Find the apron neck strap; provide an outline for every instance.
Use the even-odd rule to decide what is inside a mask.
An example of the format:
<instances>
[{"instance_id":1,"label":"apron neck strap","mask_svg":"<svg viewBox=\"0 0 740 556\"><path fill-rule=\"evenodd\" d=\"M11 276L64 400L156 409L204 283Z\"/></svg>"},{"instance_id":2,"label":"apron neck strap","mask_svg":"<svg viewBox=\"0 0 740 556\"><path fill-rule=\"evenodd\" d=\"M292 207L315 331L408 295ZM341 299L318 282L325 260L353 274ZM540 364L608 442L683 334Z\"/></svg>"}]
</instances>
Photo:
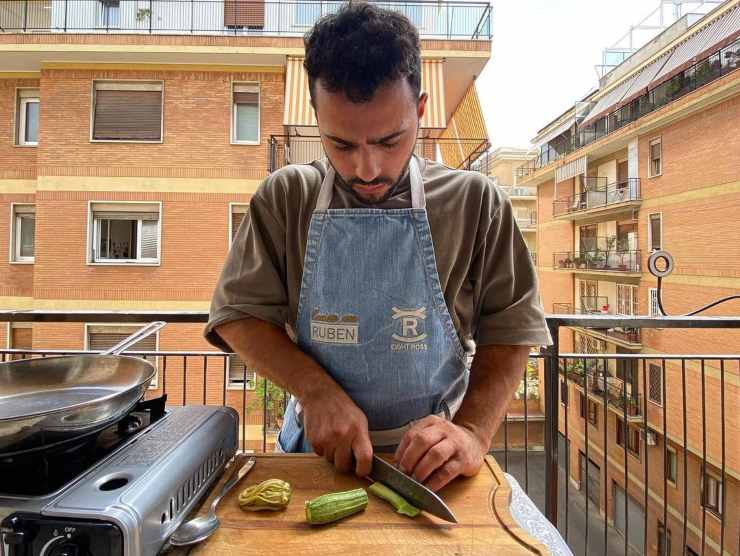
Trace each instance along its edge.
<instances>
[{"instance_id":1,"label":"apron neck strap","mask_svg":"<svg viewBox=\"0 0 740 556\"><path fill-rule=\"evenodd\" d=\"M408 165L412 206L415 209L421 209L425 208L425 197L423 183L418 163L415 156L412 155ZM327 210L330 206L333 197L334 185L336 174L334 169L329 162L329 168L322 183L315 210L320 211Z\"/></svg>"}]
</instances>

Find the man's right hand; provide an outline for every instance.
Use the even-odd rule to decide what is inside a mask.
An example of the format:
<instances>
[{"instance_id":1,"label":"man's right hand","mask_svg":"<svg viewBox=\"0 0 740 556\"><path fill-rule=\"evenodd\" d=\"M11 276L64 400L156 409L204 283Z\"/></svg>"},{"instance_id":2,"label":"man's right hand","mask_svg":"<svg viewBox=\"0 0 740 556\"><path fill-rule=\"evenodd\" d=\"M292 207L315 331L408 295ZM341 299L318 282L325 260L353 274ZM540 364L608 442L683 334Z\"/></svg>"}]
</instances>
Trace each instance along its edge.
<instances>
[{"instance_id":1,"label":"man's right hand","mask_svg":"<svg viewBox=\"0 0 740 556\"><path fill-rule=\"evenodd\" d=\"M365 477L371 473L373 449L369 438L367 418L360 408L342 391L338 389L313 398L306 399L303 403L303 422L306 436L317 455L325 457L340 472L349 472L354 468L357 477Z\"/></svg>"}]
</instances>

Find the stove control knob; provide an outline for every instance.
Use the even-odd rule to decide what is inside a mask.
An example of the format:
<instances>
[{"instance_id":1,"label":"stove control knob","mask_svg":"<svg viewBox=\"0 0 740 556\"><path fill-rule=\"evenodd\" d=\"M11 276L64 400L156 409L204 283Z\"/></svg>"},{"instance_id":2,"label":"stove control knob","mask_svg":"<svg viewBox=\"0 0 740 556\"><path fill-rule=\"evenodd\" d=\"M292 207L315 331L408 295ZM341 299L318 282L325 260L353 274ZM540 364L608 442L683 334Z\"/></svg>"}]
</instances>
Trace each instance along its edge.
<instances>
[{"instance_id":1,"label":"stove control knob","mask_svg":"<svg viewBox=\"0 0 740 556\"><path fill-rule=\"evenodd\" d=\"M87 550L79 545L73 542L65 540L59 544L53 546L48 553L49 556L87 556L88 554Z\"/></svg>"}]
</instances>

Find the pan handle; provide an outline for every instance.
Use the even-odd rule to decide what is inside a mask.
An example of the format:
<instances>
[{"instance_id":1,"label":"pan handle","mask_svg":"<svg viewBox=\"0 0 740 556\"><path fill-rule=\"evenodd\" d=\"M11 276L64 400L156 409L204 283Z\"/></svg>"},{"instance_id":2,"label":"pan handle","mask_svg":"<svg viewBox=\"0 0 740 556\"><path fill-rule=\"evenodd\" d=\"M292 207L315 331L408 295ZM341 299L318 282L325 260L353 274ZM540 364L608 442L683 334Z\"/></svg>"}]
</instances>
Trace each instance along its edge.
<instances>
[{"instance_id":1,"label":"pan handle","mask_svg":"<svg viewBox=\"0 0 740 556\"><path fill-rule=\"evenodd\" d=\"M126 349L146 337L165 326L167 322L159 321L155 321L142 328L112 347L108 350L102 353L102 355L118 355Z\"/></svg>"}]
</instances>

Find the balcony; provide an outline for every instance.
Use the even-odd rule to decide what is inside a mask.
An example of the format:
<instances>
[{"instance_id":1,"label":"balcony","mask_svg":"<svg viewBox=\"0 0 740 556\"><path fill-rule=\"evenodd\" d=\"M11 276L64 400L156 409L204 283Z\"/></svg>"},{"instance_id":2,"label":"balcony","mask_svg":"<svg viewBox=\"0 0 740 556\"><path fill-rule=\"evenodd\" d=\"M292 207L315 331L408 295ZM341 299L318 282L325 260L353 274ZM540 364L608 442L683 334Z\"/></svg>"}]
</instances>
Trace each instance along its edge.
<instances>
[{"instance_id":1,"label":"balcony","mask_svg":"<svg viewBox=\"0 0 740 556\"><path fill-rule=\"evenodd\" d=\"M537 212L533 210L526 213L520 212L515 214L515 219L520 230L526 232L536 231L537 223Z\"/></svg>"},{"instance_id":2,"label":"balcony","mask_svg":"<svg viewBox=\"0 0 740 556\"><path fill-rule=\"evenodd\" d=\"M620 346L632 350L638 350L642 348L641 330L637 328L626 328L618 327L606 328L590 327L588 328L574 328L579 332ZM553 314L562 315L574 314L587 315L611 315L615 314L609 303L608 296L585 296L580 298L580 306L574 308L572 303L553 303Z\"/></svg>"},{"instance_id":3,"label":"balcony","mask_svg":"<svg viewBox=\"0 0 740 556\"><path fill-rule=\"evenodd\" d=\"M268 144L268 171L273 172L280 168L289 164L303 164L326 157L319 136L272 135ZM488 140L484 138L465 138L455 139L419 137L416 143L414 152L419 157L434 160L438 159L438 150L449 149L457 149L471 153L461 165L460 169L470 169L475 161L489 146ZM536 224L536 213L533 220Z\"/></svg>"},{"instance_id":4,"label":"balcony","mask_svg":"<svg viewBox=\"0 0 740 556\"><path fill-rule=\"evenodd\" d=\"M561 353L558 340L561 327L596 328L620 328L703 329L703 334L730 333L740 328L740 317L692 317L646 318L581 315L547 317L555 345L531 356L528 372L493 443L491 453L553 522L576 554L612 554L628 552L628 541L611 514L616 504L605 511L605 501L594 502L594 487L597 501L605 486L580 480L571 459L580 453L611 474L614 484L629 485L630 496L639 503L642 513L638 520L663 519L666 510L679 537L682 526L692 528L702 541L731 551L728 539L735 538L737 524L726 502L720 514L705 522L698 511L681 511L689 500L699 500L700 478L679 484L667 506L662 501L667 479L660 459L666 444L659 439L666 430L683 466L689 457L693 468L712 466L728 490L724 500L737 496L736 483L728 480L737 461L730 450L738 441L728 417L738 411L736 378L740 369L739 355L652 353L648 355ZM228 379L230 354L213 351L156 350L128 354L152 357L158 369L157 385L146 397L167 394L170 405L227 404L238 411L242 450L271 451L288 394L261 376L249 381L246 369ZM206 312L169 312L33 311L0 311L0 321L41 323L41 330L56 322L68 326L86 323L135 323L165 320L170 328L205 323ZM608 439L602 428L596 431L579 416L578 403L559 396L573 385L598 404L600 424L611 414L628 423L632 431L640 431L636 454L643 454L640 465L627 464L635 455L635 445L616 444L612 434L608 452L596 444ZM652 385L644 371L650 362L657 362L668 397L661 407L649 403L645 394ZM82 351L2 349L0 360L74 353ZM612 374L611 364L632 362L634 368L643 370L629 385ZM706 373L707 388L699 383L699 392L687 391L687 373L680 370ZM704 447L700 438L687 436L686 421L690 431L702 430L711 422L714 433ZM649 553L648 537L632 549ZM646 484L652 484L649 504L645 512Z\"/></svg>"},{"instance_id":5,"label":"balcony","mask_svg":"<svg viewBox=\"0 0 740 556\"><path fill-rule=\"evenodd\" d=\"M601 216L612 215L638 206L641 202L639 178L630 178L617 183L607 184L605 178L586 178L583 191L571 196L553 201L553 217L559 219L575 220L596 215Z\"/></svg>"},{"instance_id":6,"label":"balcony","mask_svg":"<svg viewBox=\"0 0 740 556\"><path fill-rule=\"evenodd\" d=\"M614 274L622 276L628 276L639 277L641 272L641 252L637 250L629 250L625 251L617 250L593 250L595 251L567 252L553 253L553 270L589 274Z\"/></svg>"},{"instance_id":7,"label":"balcony","mask_svg":"<svg viewBox=\"0 0 740 556\"><path fill-rule=\"evenodd\" d=\"M301 37L320 17L337 11L346 2L334 0L253 1L230 0L122 0L103 2L97 0L16 0L0 3L0 33L74 33L192 35L261 36L290 36ZM390 0L375 3L385 8L403 13L416 25L422 38L437 39L491 40L491 8L488 2L430 2L422 0L407 2Z\"/></svg>"},{"instance_id":8,"label":"balcony","mask_svg":"<svg viewBox=\"0 0 740 556\"><path fill-rule=\"evenodd\" d=\"M534 265L536 266L537 262L537 254L535 251L529 250L529 253Z\"/></svg>"},{"instance_id":9,"label":"balcony","mask_svg":"<svg viewBox=\"0 0 740 556\"><path fill-rule=\"evenodd\" d=\"M532 200L536 199L536 187L514 186L499 186L500 189L508 196L513 199L517 199L520 198L526 200Z\"/></svg>"}]
</instances>

